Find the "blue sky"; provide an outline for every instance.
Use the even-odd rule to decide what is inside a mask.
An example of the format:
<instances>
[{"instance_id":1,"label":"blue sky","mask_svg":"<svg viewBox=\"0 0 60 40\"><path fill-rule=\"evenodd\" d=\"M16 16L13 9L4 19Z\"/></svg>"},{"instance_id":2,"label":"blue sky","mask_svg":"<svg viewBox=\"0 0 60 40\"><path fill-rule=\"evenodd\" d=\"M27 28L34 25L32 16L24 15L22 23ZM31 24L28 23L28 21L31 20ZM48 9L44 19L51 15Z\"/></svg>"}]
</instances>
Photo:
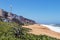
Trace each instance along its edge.
<instances>
[{"instance_id":1,"label":"blue sky","mask_svg":"<svg viewBox=\"0 0 60 40\"><path fill-rule=\"evenodd\" d=\"M12 11L14 14L21 15L27 18L32 19L39 23L60 23L60 0L0 0L0 8L6 10L6 11L10 11L10 7L9 7L11 3L12 5Z\"/></svg>"}]
</instances>

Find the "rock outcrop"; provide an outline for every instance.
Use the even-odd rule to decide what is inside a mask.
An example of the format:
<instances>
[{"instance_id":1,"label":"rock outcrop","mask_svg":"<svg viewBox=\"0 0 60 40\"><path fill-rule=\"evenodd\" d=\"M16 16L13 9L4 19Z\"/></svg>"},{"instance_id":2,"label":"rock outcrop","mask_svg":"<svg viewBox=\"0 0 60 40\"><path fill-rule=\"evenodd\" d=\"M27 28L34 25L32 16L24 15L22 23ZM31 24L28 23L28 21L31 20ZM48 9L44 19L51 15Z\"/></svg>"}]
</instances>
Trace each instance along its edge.
<instances>
[{"instance_id":1,"label":"rock outcrop","mask_svg":"<svg viewBox=\"0 0 60 40\"><path fill-rule=\"evenodd\" d=\"M29 24L33 24L37 23L33 20L26 18L22 16L19 16L10 12L5 11L2 9L0 9L0 19L1 17L4 21L9 22L13 21L11 20L15 21L12 19L16 19L22 23L26 23L25 24L27 23Z\"/></svg>"}]
</instances>

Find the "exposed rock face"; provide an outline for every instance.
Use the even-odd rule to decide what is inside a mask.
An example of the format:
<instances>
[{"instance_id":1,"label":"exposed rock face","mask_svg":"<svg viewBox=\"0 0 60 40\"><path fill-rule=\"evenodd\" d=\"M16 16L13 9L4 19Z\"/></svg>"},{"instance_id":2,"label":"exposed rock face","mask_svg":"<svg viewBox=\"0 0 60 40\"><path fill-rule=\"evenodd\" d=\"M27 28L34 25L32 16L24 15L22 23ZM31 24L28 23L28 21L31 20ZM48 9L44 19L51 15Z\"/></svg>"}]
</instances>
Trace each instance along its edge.
<instances>
[{"instance_id":1,"label":"exposed rock face","mask_svg":"<svg viewBox=\"0 0 60 40\"><path fill-rule=\"evenodd\" d=\"M23 22L28 23L34 24L37 23L33 20L28 19L23 17L24 16L20 16L22 23L25 23Z\"/></svg>"},{"instance_id":2,"label":"exposed rock face","mask_svg":"<svg viewBox=\"0 0 60 40\"><path fill-rule=\"evenodd\" d=\"M22 16L19 16L10 12L5 11L2 9L0 9L0 17L9 19L9 21L13 19L14 18L18 20L23 23L35 24L36 22L33 20L28 19Z\"/></svg>"}]
</instances>

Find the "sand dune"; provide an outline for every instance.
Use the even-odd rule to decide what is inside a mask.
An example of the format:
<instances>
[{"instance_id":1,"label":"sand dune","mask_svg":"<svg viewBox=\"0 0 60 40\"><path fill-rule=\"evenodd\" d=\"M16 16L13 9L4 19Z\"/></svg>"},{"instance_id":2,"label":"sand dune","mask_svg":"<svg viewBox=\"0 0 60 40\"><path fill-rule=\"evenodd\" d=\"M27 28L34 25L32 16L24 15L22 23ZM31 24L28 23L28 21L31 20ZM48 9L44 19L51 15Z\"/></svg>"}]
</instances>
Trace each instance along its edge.
<instances>
[{"instance_id":1,"label":"sand dune","mask_svg":"<svg viewBox=\"0 0 60 40\"><path fill-rule=\"evenodd\" d=\"M28 33L36 34L34 35L41 35L39 34L44 35L45 35L49 36L60 39L60 33L55 32L44 26L37 24L33 24L35 25L24 26L22 27L33 29L29 32Z\"/></svg>"}]
</instances>

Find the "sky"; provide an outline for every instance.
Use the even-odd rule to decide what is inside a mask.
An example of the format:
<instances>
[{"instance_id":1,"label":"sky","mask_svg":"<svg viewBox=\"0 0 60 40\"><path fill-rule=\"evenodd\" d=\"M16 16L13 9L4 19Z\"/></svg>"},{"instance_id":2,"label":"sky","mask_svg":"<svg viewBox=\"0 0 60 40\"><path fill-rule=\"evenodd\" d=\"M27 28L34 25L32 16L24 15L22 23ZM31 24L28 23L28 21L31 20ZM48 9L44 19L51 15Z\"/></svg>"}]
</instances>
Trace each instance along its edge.
<instances>
[{"instance_id":1,"label":"sky","mask_svg":"<svg viewBox=\"0 0 60 40\"><path fill-rule=\"evenodd\" d=\"M60 23L60 0L0 0L0 8L5 10L9 12L10 10L10 5L12 5L12 13L26 17L26 18L34 20L38 23L50 23L51 24L56 23Z\"/></svg>"}]
</instances>

